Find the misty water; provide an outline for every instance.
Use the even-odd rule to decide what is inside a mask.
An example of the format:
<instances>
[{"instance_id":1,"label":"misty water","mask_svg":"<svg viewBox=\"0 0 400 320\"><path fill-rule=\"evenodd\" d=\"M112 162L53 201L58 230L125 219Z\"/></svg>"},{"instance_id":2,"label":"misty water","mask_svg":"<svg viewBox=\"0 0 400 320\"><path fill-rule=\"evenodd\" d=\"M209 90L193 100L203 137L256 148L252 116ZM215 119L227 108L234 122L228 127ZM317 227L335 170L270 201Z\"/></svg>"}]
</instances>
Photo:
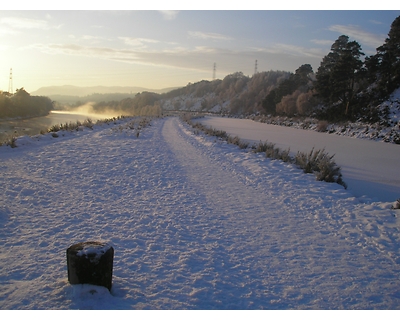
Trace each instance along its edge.
<instances>
[{"instance_id":1,"label":"misty water","mask_svg":"<svg viewBox=\"0 0 400 320\"><path fill-rule=\"evenodd\" d=\"M6 121L0 120L0 142L1 142L12 136L16 137L20 136L29 135L35 135L47 130L53 125L69 123L75 123L78 121L84 122L88 118L95 122L100 119L108 118L103 115L98 115L90 113L75 113L64 111L52 111L49 115L41 117L37 117L28 119L22 119L8 120Z\"/></svg>"}]
</instances>

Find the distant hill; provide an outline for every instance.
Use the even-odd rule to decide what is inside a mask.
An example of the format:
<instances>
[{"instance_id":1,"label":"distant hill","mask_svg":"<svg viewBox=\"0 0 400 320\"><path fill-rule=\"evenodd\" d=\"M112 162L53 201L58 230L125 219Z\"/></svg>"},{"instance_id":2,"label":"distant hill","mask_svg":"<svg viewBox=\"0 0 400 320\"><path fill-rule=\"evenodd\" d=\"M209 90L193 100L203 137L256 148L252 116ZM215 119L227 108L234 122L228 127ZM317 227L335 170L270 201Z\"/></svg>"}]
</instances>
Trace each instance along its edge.
<instances>
[{"instance_id":1,"label":"distant hill","mask_svg":"<svg viewBox=\"0 0 400 320\"><path fill-rule=\"evenodd\" d=\"M61 105L65 104L70 105L77 103L96 102L116 100L117 101L127 98L133 98L137 93L146 92L151 92L160 94L169 92L178 88L174 87L161 89L150 89L141 87L115 86L108 87L104 86L81 87L69 85L62 86L56 86L42 87L30 94L37 96L46 96Z\"/></svg>"},{"instance_id":2,"label":"distant hill","mask_svg":"<svg viewBox=\"0 0 400 320\"><path fill-rule=\"evenodd\" d=\"M75 96L82 97L94 94L102 94L119 93L132 94L145 91L153 92L158 93L166 93L177 88L151 89L140 87L116 86L112 86L110 87L106 86L102 86L82 87L70 85L64 85L62 86L54 86L42 87L35 91L30 93L33 95L42 96Z\"/></svg>"}]
</instances>

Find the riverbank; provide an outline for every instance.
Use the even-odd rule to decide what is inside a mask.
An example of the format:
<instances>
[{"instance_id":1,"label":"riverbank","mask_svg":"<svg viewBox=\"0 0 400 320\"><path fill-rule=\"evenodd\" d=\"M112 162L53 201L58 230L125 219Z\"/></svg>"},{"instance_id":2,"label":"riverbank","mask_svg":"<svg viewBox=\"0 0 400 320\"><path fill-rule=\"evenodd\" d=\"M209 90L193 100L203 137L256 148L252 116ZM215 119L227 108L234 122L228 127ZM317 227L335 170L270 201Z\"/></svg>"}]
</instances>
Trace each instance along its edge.
<instances>
[{"instance_id":1,"label":"riverbank","mask_svg":"<svg viewBox=\"0 0 400 320\"><path fill-rule=\"evenodd\" d=\"M50 112L47 116L28 118L17 118L5 120L0 120L0 144L9 139L26 135L29 136L39 134L43 131L47 131L50 127L58 124L73 123L80 121L84 121L89 118L95 121L105 118L101 115L85 113L74 113L66 111L55 110Z\"/></svg>"}]
</instances>

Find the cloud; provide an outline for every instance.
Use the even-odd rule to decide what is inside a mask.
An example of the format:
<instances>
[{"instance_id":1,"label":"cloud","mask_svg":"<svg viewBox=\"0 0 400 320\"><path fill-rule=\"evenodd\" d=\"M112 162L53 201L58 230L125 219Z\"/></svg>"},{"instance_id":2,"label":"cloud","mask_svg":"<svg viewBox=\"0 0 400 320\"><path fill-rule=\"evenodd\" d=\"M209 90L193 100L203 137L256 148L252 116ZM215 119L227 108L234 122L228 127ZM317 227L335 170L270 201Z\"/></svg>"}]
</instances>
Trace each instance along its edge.
<instances>
[{"instance_id":1,"label":"cloud","mask_svg":"<svg viewBox=\"0 0 400 320\"><path fill-rule=\"evenodd\" d=\"M96 36L88 35L83 35L82 38L84 40L103 40L104 38Z\"/></svg>"},{"instance_id":2,"label":"cloud","mask_svg":"<svg viewBox=\"0 0 400 320\"><path fill-rule=\"evenodd\" d=\"M13 35L19 34L19 32L7 27L4 27L0 28L0 36L4 36Z\"/></svg>"},{"instance_id":3,"label":"cloud","mask_svg":"<svg viewBox=\"0 0 400 320\"><path fill-rule=\"evenodd\" d=\"M174 20L177 16L179 12L180 11L168 10L160 10L159 12L162 14L165 20Z\"/></svg>"},{"instance_id":4,"label":"cloud","mask_svg":"<svg viewBox=\"0 0 400 320\"><path fill-rule=\"evenodd\" d=\"M308 49L296 46L282 44L278 44L269 48L243 48L239 50L204 46L198 46L191 48L177 45L173 46L165 46L163 49L150 47L140 46L140 44L152 43L158 41L152 39L134 38L122 38L121 40L127 41L138 45L133 45L127 48L115 48L104 46L96 46L73 44L37 44L29 47L48 54L78 56L87 57L124 63L157 66L157 67L182 69L206 73L211 71L214 63L217 63L219 71L230 72L245 71L247 67L251 71L254 67L254 61L257 60L260 67L264 66L267 70L271 69L294 70L304 63L318 64L323 56L327 52L322 53L320 49Z\"/></svg>"},{"instance_id":5,"label":"cloud","mask_svg":"<svg viewBox=\"0 0 400 320\"><path fill-rule=\"evenodd\" d=\"M355 39L357 41L361 42L361 44L376 48L380 46L384 43L385 39L385 35L378 35L367 32L363 30L358 26L354 25L333 25L329 27L329 31L339 32L337 33L343 34Z\"/></svg>"},{"instance_id":6,"label":"cloud","mask_svg":"<svg viewBox=\"0 0 400 320\"><path fill-rule=\"evenodd\" d=\"M207 33L196 31L188 31L188 33L191 38L201 39L222 40L232 40L232 38L221 34L215 33Z\"/></svg>"},{"instance_id":7,"label":"cloud","mask_svg":"<svg viewBox=\"0 0 400 320\"><path fill-rule=\"evenodd\" d=\"M214 61L216 56L227 54L221 50L205 47L196 47L192 49L177 46L172 48L167 48L163 50L152 50L141 47L133 47L130 49L120 49L108 47L102 47L72 44L36 44L26 48L35 49L47 54L58 55L56 54L75 56L82 56L107 60L117 61L125 63L132 63L146 65L153 65L171 68L179 68L195 70L202 70L205 68L210 68L211 63L207 60Z\"/></svg>"},{"instance_id":8,"label":"cloud","mask_svg":"<svg viewBox=\"0 0 400 320\"><path fill-rule=\"evenodd\" d=\"M7 18L2 18L0 19L0 23L16 29L40 29L44 30L50 28L46 20L31 19L25 18L5 17Z\"/></svg>"},{"instance_id":9,"label":"cloud","mask_svg":"<svg viewBox=\"0 0 400 320\"><path fill-rule=\"evenodd\" d=\"M193 50L194 52L205 53L215 53L219 51L218 49L204 46L196 46L194 50Z\"/></svg>"},{"instance_id":10,"label":"cloud","mask_svg":"<svg viewBox=\"0 0 400 320\"><path fill-rule=\"evenodd\" d=\"M372 24L380 25L384 24L382 22L375 20L369 20Z\"/></svg>"},{"instance_id":11,"label":"cloud","mask_svg":"<svg viewBox=\"0 0 400 320\"><path fill-rule=\"evenodd\" d=\"M321 58L323 55L322 49L318 48L308 48L292 45L285 44L281 43L278 43L270 47L260 48L254 48L256 51L261 52L265 52L275 54L282 54L301 57Z\"/></svg>"},{"instance_id":12,"label":"cloud","mask_svg":"<svg viewBox=\"0 0 400 320\"><path fill-rule=\"evenodd\" d=\"M137 38L123 37L119 37L119 39L124 41L125 44L136 47L146 48L147 46L146 44L150 43L154 44L155 43L159 43L159 41L158 40L143 38Z\"/></svg>"}]
</instances>

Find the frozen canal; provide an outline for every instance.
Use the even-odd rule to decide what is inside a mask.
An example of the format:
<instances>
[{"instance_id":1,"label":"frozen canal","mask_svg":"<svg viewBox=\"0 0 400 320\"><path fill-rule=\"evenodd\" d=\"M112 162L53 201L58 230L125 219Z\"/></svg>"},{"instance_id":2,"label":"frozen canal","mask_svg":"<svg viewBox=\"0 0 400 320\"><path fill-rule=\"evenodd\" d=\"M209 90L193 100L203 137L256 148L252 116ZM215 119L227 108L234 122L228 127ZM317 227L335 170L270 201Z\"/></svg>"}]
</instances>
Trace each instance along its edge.
<instances>
[{"instance_id":1,"label":"frozen canal","mask_svg":"<svg viewBox=\"0 0 400 320\"><path fill-rule=\"evenodd\" d=\"M348 190L358 197L366 196L375 201L394 201L400 197L400 146L398 145L327 134L317 132L261 123L250 120L216 117L209 116L198 120L205 125L225 131L229 134L251 142L268 141L276 144L277 148L290 149L294 155L298 151L309 152L312 148L319 149L325 148L326 152L334 156L334 160L342 169L343 178L348 186Z\"/></svg>"}]
</instances>

